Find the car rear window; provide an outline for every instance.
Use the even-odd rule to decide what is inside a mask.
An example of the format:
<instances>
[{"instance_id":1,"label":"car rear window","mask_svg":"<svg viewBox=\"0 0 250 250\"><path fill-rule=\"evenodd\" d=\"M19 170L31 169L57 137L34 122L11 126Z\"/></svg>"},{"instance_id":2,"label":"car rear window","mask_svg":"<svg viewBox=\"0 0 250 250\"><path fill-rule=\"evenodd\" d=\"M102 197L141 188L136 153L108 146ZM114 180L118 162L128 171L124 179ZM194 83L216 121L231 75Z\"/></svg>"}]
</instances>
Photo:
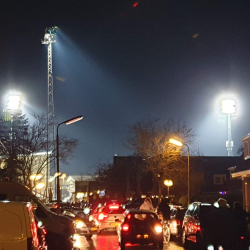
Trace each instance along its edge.
<instances>
[{"instance_id":1,"label":"car rear window","mask_svg":"<svg viewBox=\"0 0 250 250\"><path fill-rule=\"evenodd\" d=\"M108 207L110 206L107 206L103 208L102 212L104 212L110 214L119 214L124 212L124 210L121 206L117 209L112 210Z\"/></svg>"},{"instance_id":2,"label":"car rear window","mask_svg":"<svg viewBox=\"0 0 250 250\"><path fill-rule=\"evenodd\" d=\"M127 215L127 219L128 219L130 215L130 219L128 220L132 219L130 220L141 221L149 221L156 220L158 219L156 215L154 214L143 214L140 213L136 214L129 214Z\"/></svg>"}]
</instances>

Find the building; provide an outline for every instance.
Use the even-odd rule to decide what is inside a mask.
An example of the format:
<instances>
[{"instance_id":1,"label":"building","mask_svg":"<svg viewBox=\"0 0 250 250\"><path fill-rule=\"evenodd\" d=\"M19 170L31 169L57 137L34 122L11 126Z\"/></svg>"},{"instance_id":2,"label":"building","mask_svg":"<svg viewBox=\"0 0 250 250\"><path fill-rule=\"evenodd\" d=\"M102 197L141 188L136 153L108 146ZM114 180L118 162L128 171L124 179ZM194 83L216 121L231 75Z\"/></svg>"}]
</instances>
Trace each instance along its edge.
<instances>
[{"instance_id":1,"label":"building","mask_svg":"<svg viewBox=\"0 0 250 250\"><path fill-rule=\"evenodd\" d=\"M236 172L232 173L232 178L238 179L241 180L242 189L243 199L243 206L246 211L250 212L250 134L248 134L248 135L242 138L243 144L243 149L244 163L240 168L236 169Z\"/></svg>"}]
</instances>

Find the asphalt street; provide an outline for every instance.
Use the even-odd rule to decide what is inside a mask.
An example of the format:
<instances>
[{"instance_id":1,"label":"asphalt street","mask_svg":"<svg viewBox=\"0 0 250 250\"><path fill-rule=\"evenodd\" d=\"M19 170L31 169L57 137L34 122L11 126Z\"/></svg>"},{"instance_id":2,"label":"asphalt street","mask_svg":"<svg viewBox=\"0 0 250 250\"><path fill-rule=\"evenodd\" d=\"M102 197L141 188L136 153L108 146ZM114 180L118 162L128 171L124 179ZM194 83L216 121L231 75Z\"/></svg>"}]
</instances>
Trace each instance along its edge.
<instances>
[{"instance_id":1,"label":"asphalt street","mask_svg":"<svg viewBox=\"0 0 250 250\"><path fill-rule=\"evenodd\" d=\"M83 236L76 235L76 238L75 247L81 250L120 250L119 244L118 243L118 239L117 235L112 234L114 235L93 235L91 240L87 241L85 237ZM179 245L177 244L179 243L173 242L172 241L168 244L164 244L164 250L183 250L184 248ZM140 246L127 247L127 250L152 249L154 248L150 245L146 246L143 246L143 248Z\"/></svg>"}]
</instances>

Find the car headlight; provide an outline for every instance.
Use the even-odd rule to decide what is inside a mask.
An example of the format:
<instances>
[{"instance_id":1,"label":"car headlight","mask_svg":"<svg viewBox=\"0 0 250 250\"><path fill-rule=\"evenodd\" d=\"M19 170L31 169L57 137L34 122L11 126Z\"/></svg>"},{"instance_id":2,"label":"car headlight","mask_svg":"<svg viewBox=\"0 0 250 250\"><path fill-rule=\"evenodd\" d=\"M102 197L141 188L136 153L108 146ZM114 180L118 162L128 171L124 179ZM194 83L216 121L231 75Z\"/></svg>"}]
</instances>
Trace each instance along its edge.
<instances>
[{"instance_id":1,"label":"car headlight","mask_svg":"<svg viewBox=\"0 0 250 250\"><path fill-rule=\"evenodd\" d=\"M85 223L83 221L79 220L75 220L75 227L78 229L85 227L86 227Z\"/></svg>"},{"instance_id":2,"label":"car headlight","mask_svg":"<svg viewBox=\"0 0 250 250\"><path fill-rule=\"evenodd\" d=\"M163 226L159 224L155 224L154 229L156 233L161 233L163 231L162 227Z\"/></svg>"},{"instance_id":3,"label":"car headlight","mask_svg":"<svg viewBox=\"0 0 250 250\"><path fill-rule=\"evenodd\" d=\"M90 208L84 208L84 210L83 211L85 215L88 215L90 212Z\"/></svg>"}]
</instances>

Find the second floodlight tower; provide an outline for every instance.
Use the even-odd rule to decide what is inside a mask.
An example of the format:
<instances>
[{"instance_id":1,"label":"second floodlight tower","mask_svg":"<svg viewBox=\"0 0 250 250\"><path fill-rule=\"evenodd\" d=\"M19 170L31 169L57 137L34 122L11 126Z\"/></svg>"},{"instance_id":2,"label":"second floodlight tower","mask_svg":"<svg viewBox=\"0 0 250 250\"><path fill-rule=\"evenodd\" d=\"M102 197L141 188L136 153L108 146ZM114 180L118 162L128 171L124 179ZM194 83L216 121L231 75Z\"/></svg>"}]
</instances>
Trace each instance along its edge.
<instances>
[{"instance_id":1,"label":"second floodlight tower","mask_svg":"<svg viewBox=\"0 0 250 250\"><path fill-rule=\"evenodd\" d=\"M231 99L224 99L226 100L222 100L221 104L222 112L223 114L227 114L228 120L228 140L226 142L226 147L228 152L228 156L233 156L233 146L234 146L232 138L231 125L231 115L236 113L236 105L235 100Z\"/></svg>"}]
</instances>

